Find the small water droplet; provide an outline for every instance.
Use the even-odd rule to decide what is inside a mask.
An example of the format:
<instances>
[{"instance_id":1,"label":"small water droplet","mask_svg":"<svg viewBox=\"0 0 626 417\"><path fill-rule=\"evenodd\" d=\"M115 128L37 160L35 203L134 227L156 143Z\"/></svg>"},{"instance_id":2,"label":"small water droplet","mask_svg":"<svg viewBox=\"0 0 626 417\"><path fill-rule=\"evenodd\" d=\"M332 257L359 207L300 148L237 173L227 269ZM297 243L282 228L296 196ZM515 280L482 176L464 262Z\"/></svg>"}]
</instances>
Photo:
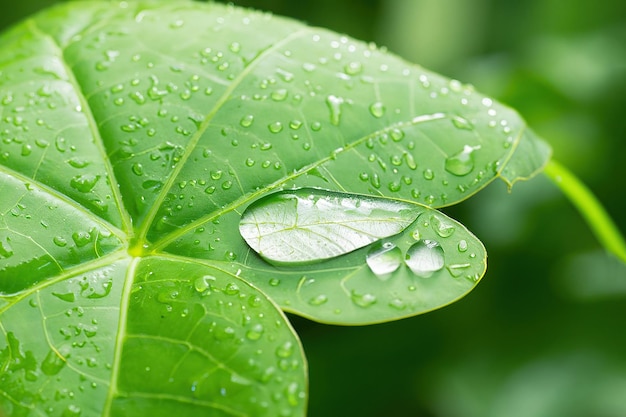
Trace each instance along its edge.
<instances>
[{"instance_id":1,"label":"small water droplet","mask_svg":"<svg viewBox=\"0 0 626 417\"><path fill-rule=\"evenodd\" d=\"M443 238L446 238L450 236L454 233L455 229L453 225L440 218L439 216L433 215L430 218L430 222L432 227L439 236Z\"/></svg>"},{"instance_id":2,"label":"small water droplet","mask_svg":"<svg viewBox=\"0 0 626 417\"><path fill-rule=\"evenodd\" d=\"M384 276L392 273L398 269L402 263L402 251L394 244L390 242L381 243L377 242L369 251L366 257L366 262L373 273L378 276Z\"/></svg>"},{"instance_id":3,"label":"small water droplet","mask_svg":"<svg viewBox=\"0 0 626 417\"><path fill-rule=\"evenodd\" d=\"M454 264L447 266L447 268L451 275L456 278L463 274L467 269L471 267L472 266L468 263L465 263L461 264Z\"/></svg>"},{"instance_id":4,"label":"small water droplet","mask_svg":"<svg viewBox=\"0 0 626 417\"><path fill-rule=\"evenodd\" d=\"M11 239L7 237L5 241L0 241L0 258L8 258L14 255L13 249L9 242L10 240Z\"/></svg>"},{"instance_id":5,"label":"small water droplet","mask_svg":"<svg viewBox=\"0 0 626 417\"><path fill-rule=\"evenodd\" d=\"M365 308L369 307L373 305L378 301L375 295L368 293L364 293L362 294L352 290L351 299L357 306Z\"/></svg>"},{"instance_id":6,"label":"small water droplet","mask_svg":"<svg viewBox=\"0 0 626 417\"><path fill-rule=\"evenodd\" d=\"M463 176L469 174L474 168L474 158L473 154L476 150L480 149L480 146L473 146L465 145L463 149L459 152L449 157L445 161L445 169L452 174L458 176Z\"/></svg>"},{"instance_id":7,"label":"small water droplet","mask_svg":"<svg viewBox=\"0 0 626 417\"><path fill-rule=\"evenodd\" d=\"M271 278L269 281L269 285L275 287L279 285L280 283L280 279L276 278Z\"/></svg>"},{"instance_id":8,"label":"small water droplet","mask_svg":"<svg viewBox=\"0 0 626 417\"><path fill-rule=\"evenodd\" d=\"M240 121L240 125L243 127L249 127L252 125L254 118L254 116L249 114L249 115L244 116Z\"/></svg>"},{"instance_id":9,"label":"small water droplet","mask_svg":"<svg viewBox=\"0 0 626 417\"><path fill-rule=\"evenodd\" d=\"M232 42L229 47L229 50L234 53L236 53L240 52L241 48L241 46L239 42Z\"/></svg>"},{"instance_id":10,"label":"small water droplet","mask_svg":"<svg viewBox=\"0 0 626 417\"><path fill-rule=\"evenodd\" d=\"M330 118L331 124L335 125L335 126L339 125L341 113L341 106L344 102L343 98L333 95L329 95L326 99L326 103L330 111Z\"/></svg>"},{"instance_id":11,"label":"small water droplet","mask_svg":"<svg viewBox=\"0 0 626 417\"><path fill-rule=\"evenodd\" d=\"M423 171L423 175L426 180L432 180L434 177L434 172L430 169L426 169Z\"/></svg>"},{"instance_id":12,"label":"small water droplet","mask_svg":"<svg viewBox=\"0 0 626 417\"><path fill-rule=\"evenodd\" d=\"M391 307L397 310L404 310L406 307L406 302L403 300L399 298L395 298L391 300L390 300L388 304Z\"/></svg>"},{"instance_id":13,"label":"small water droplet","mask_svg":"<svg viewBox=\"0 0 626 417\"><path fill-rule=\"evenodd\" d=\"M344 68L345 73L349 75L356 75L360 73L362 71L363 67L361 63L357 61L353 61L345 65Z\"/></svg>"},{"instance_id":14,"label":"small water droplet","mask_svg":"<svg viewBox=\"0 0 626 417\"><path fill-rule=\"evenodd\" d=\"M282 80L286 82L290 82L294 79L294 75L292 73L281 68L277 68L276 71L276 72Z\"/></svg>"},{"instance_id":15,"label":"small water droplet","mask_svg":"<svg viewBox=\"0 0 626 417\"><path fill-rule=\"evenodd\" d=\"M316 296L310 299L309 299L308 303L313 306L317 306L325 304L328 300L328 297L324 294L320 294Z\"/></svg>"},{"instance_id":16,"label":"small water droplet","mask_svg":"<svg viewBox=\"0 0 626 417\"><path fill-rule=\"evenodd\" d=\"M72 178L70 182L70 186L78 191L83 193L87 193L91 191L99 180L101 176L90 174L84 174L82 175L78 175Z\"/></svg>"},{"instance_id":17,"label":"small water droplet","mask_svg":"<svg viewBox=\"0 0 626 417\"><path fill-rule=\"evenodd\" d=\"M42 362L40 366L42 371L45 375L52 376L58 374L65 365L66 363L66 359L69 355L70 351L70 346L64 345L55 350L50 350Z\"/></svg>"},{"instance_id":18,"label":"small water droplet","mask_svg":"<svg viewBox=\"0 0 626 417\"><path fill-rule=\"evenodd\" d=\"M294 352L294 344L290 341L286 341L288 342L285 342L276 349L276 355L280 358L287 358L291 356Z\"/></svg>"},{"instance_id":19,"label":"small water droplet","mask_svg":"<svg viewBox=\"0 0 626 417\"><path fill-rule=\"evenodd\" d=\"M389 133L390 136L394 142L397 142L403 139L404 137L404 133L401 129L395 128L393 128Z\"/></svg>"},{"instance_id":20,"label":"small water droplet","mask_svg":"<svg viewBox=\"0 0 626 417\"><path fill-rule=\"evenodd\" d=\"M282 131L283 130L283 126L281 122L276 121L268 125L268 129L273 133L278 133Z\"/></svg>"},{"instance_id":21,"label":"small water droplet","mask_svg":"<svg viewBox=\"0 0 626 417\"><path fill-rule=\"evenodd\" d=\"M143 165L140 163L134 163L131 168L131 170L135 175L139 176L143 175L144 170L143 169Z\"/></svg>"},{"instance_id":22,"label":"small water droplet","mask_svg":"<svg viewBox=\"0 0 626 417\"><path fill-rule=\"evenodd\" d=\"M295 119L289 123L289 127L294 130L295 130L299 129L302 125L303 124L302 121Z\"/></svg>"},{"instance_id":23,"label":"small water droplet","mask_svg":"<svg viewBox=\"0 0 626 417\"><path fill-rule=\"evenodd\" d=\"M473 124L468 120L460 116L455 116L451 118L453 125L459 129L468 130L473 130L474 128Z\"/></svg>"},{"instance_id":24,"label":"small water droplet","mask_svg":"<svg viewBox=\"0 0 626 417\"><path fill-rule=\"evenodd\" d=\"M270 96L272 100L277 101L283 101L287 98L288 92L286 89L279 89L273 92L272 92Z\"/></svg>"},{"instance_id":25,"label":"small water droplet","mask_svg":"<svg viewBox=\"0 0 626 417\"><path fill-rule=\"evenodd\" d=\"M79 232L75 232L72 234L72 238L77 247L83 247L91 242L91 235L89 232L85 231L81 231Z\"/></svg>"},{"instance_id":26,"label":"small water droplet","mask_svg":"<svg viewBox=\"0 0 626 417\"><path fill-rule=\"evenodd\" d=\"M417 168L417 164L412 154L410 153L404 153L404 157L407 165L411 170L415 170Z\"/></svg>"},{"instance_id":27,"label":"small water droplet","mask_svg":"<svg viewBox=\"0 0 626 417\"><path fill-rule=\"evenodd\" d=\"M207 275L199 277L197 277L194 281L194 287L197 292L203 293L211 287L211 283L216 281L215 280L217 279L213 276Z\"/></svg>"},{"instance_id":28,"label":"small water droplet","mask_svg":"<svg viewBox=\"0 0 626 417\"><path fill-rule=\"evenodd\" d=\"M375 102L370 105L369 110L372 115L377 118L379 118L383 116L385 112L385 108L382 102Z\"/></svg>"},{"instance_id":29,"label":"small water droplet","mask_svg":"<svg viewBox=\"0 0 626 417\"><path fill-rule=\"evenodd\" d=\"M444 253L443 249L438 242L430 240L419 240L408 249L406 256L405 263L415 275L425 278L430 277L433 273L442 269L444 265Z\"/></svg>"},{"instance_id":30,"label":"small water droplet","mask_svg":"<svg viewBox=\"0 0 626 417\"><path fill-rule=\"evenodd\" d=\"M246 332L246 338L253 341L255 340L259 340L262 336L264 329L262 324L254 324L251 329Z\"/></svg>"},{"instance_id":31,"label":"small water droplet","mask_svg":"<svg viewBox=\"0 0 626 417\"><path fill-rule=\"evenodd\" d=\"M467 244L466 240L462 239L463 240L460 240L458 244L458 248L459 252L466 252L468 248L468 244Z\"/></svg>"}]
</instances>

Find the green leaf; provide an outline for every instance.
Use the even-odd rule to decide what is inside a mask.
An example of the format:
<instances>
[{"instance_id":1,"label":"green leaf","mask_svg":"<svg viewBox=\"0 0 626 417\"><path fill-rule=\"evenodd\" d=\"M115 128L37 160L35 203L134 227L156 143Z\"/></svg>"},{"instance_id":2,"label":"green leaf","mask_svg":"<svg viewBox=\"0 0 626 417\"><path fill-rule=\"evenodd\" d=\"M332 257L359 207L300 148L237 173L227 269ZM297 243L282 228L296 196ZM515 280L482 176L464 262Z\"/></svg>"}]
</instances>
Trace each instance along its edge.
<instances>
[{"instance_id":1,"label":"green leaf","mask_svg":"<svg viewBox=\"0 0 626 417\"><path fill-rule=\"evenodd\" d=\"M442 307L469 292L485 272L484 246L464 227L435 209L462 201L499 177L510 184L532 176L545 165L550 151L514 111L474 91L471 86L439 76L362 42L280 17L218 4L151 2L77 2L55 7L17 25L0 36L0 293L0 411L12 416L208 415L217 416L300 416L305 415L307 376L302 348L280 308L320 321L342 324L363 324L397 319ZM329 203L329 210L300 211L303 193ZM276 219L283 223L277 234L265 231ZM333 251L320 244L340 241Z\"/></svg>"}]
</instances>

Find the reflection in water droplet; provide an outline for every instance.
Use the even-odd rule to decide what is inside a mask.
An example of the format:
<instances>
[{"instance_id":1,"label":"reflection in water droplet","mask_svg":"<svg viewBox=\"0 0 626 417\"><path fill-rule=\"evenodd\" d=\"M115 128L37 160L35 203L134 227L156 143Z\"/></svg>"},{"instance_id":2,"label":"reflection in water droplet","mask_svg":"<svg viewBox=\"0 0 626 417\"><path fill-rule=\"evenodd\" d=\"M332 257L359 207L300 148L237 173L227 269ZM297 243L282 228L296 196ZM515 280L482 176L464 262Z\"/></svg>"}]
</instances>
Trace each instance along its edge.
<instances>
[{"instance_id":1,"label":"reflection in water droplet","mask_svg":"<svg viewBox=\"0 0 626 417\"><path fill-rule=\"evenodd\" d=\"M366 261L372 272L378 276L382 276L390 274L398 269L402 263L402 252L396 245L390 242L382 243L378 242L372 246L366 257Z\"/></svg>"},{"instance_id":2,"label":"reflection in water droplet","mask_svg":"<svg viewBox=\"0 0 626 417\"><path fill-rule=\"evenodd\" d=\"M405 261L407 265L415 275L425 278L430 277L433 273L442 269L444 265L444 252L442 247L436 241L428 240L420 240L411 246L407 251Z\"/></svg>"},{"instance_id":3,"label":"reflection in water droplet","mask_svg":"<svg viewBox=\"0 0 626 417\"><path fill-rule=\"evenodd\" d=\"M480 149L480 146L474 146L465 145L463 149L459 152L449 157L445 161L445 169L452 174L458 176L463 176L469 174L474 168L474 158L473 154L476 150Z\"/></svg>"}]
</instances>

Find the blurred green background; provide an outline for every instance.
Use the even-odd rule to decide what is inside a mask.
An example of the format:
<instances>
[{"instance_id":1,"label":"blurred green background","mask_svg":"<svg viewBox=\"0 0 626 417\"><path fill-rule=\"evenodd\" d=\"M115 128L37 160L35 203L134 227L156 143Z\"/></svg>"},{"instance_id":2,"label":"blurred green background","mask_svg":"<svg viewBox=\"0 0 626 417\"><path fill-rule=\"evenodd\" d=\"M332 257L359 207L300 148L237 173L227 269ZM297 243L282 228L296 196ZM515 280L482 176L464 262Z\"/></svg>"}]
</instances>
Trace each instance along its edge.
<instances>
[{"instance_id":1,"label":"blurred green background","mask_svg":"<svg viewBox=\"0 0 626 417\"><path fill-rule=\"evenodd\" d=\"M576 211L542 175L528 183L517 184L510 195L499 181L463 204L444 210L465 224L485 243L489 253L488 272L476 289L461 301L432 313L397 322L365 327L342 327L322 325L291 316L302 339L310 365L310 417L626 417L626 267L604 253ZM381 45L411 61L472 85L519 110L532 127L553 145L555 157L578 174L602 200L622 230L626 230L626 109L626 3L622 0L598 0L591 2L554 0L234 0L234 4L271 11ZM0 28L57 1L33 0L3 5Z\"/></svg>"}]
</instances>

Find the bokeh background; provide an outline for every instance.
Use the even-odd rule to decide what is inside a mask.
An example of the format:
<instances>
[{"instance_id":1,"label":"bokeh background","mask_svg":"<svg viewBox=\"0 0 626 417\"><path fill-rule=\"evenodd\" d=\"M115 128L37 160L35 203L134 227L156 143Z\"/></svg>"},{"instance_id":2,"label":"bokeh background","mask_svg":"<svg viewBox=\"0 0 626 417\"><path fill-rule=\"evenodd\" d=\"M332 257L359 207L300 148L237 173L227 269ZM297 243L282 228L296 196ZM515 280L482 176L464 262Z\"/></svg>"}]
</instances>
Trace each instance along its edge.
<instances>
[{"instance_id":1,"label":"bokeh background","mask_svg":"<svg viewBox=\"0 0 626 417\"><path fill-rule=\"evenodd\" d=\"M290 316L303 341L310 368L310 417L626 417L626 267L603 251L579 215L554 186L541 176L529 182L516 184L511 194L499 181L466 202L444 211L468 226L486 245L489 255L488 272L476 289L462 300L438 311L397 322L363 327L344 327L323 325ZM467 83L519 110L532 127L553 146L555 158L569 167L592 188L622 229L626 231L626 15L626 3L622 0L522 0L233 0L234 4L271 11L381 45L411 61ZM28 0L2 5L0 29L58 0Z\"/></svg>"}]
</instances>

